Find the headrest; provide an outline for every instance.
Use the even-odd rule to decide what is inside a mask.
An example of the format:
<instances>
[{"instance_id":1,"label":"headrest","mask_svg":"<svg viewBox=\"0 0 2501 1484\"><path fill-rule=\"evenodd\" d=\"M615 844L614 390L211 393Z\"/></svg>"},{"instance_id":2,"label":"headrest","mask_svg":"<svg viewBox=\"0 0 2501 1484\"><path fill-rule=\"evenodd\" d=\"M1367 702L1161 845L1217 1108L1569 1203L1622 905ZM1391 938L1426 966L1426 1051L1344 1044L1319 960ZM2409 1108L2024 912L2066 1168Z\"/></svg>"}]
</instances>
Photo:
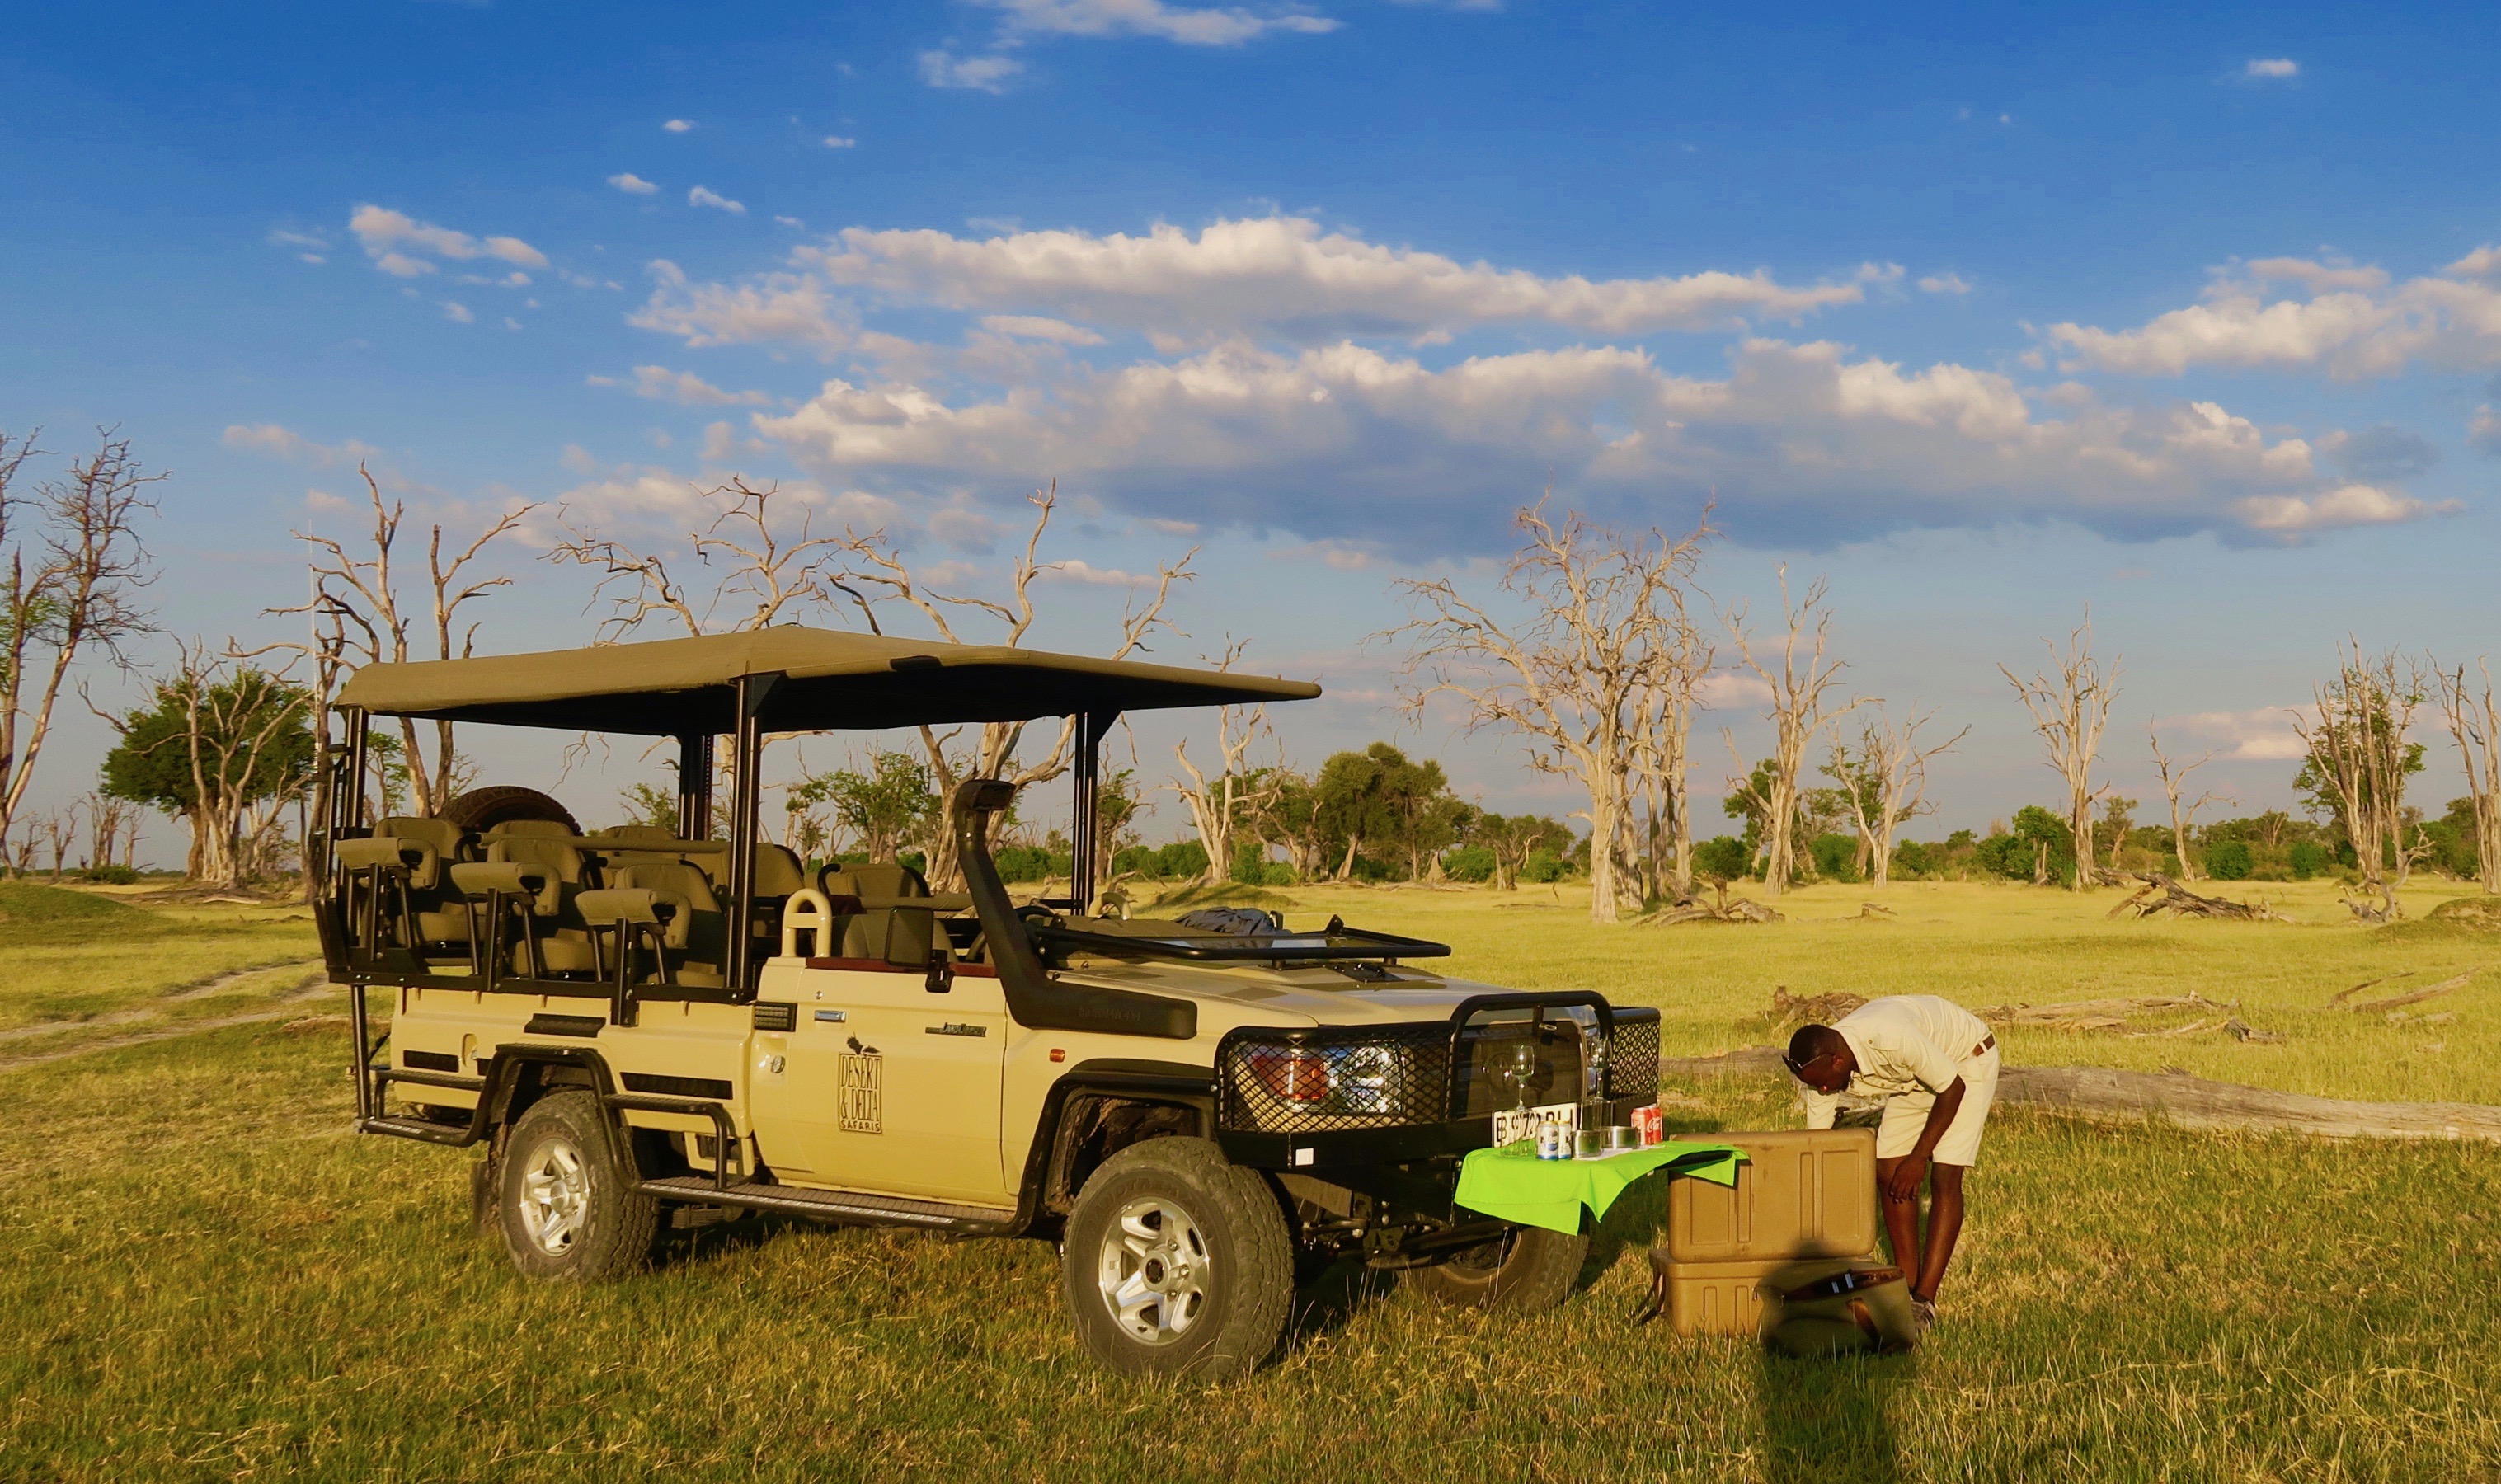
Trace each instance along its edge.
<instances>
[{"instance_id":1,"label":"headrest","mask_svg":"<svg viewBox=\"0 0 2501 1484\"><path fill-rule=\"evenodd\" d=\"M805 887L807 880L803 866L796 855L787 848L777 844L759 843L756 849L753 891L757 897L784 897Z\"/></svg>"},{"instance_id":2,"label":"headrest","mask_svg":"<svg viewBox=\"0 0 2501 1484\"><path fill-rule=\"evenodd\" d=\"M570 840L576 837L572 827L560 821L529 819L515 819L501 822L488 828L484 834L489 839L527 838Z\"/></svg>"},{"instance_id":3,"label":"headrest","mask_svg":"<svg viewBox=\"0 0 2501 1484\"><path fill-rule=\"evenodd\" d=\"M381 820L376 827L376 834L423 841L445 854L451 853L466 832L458 825L447 819L414 816L396 816Z\"/></svg>"},{"instance_id":4,"label":"headrest","mask_svg":"<svg viewBox=\"0 0 2501 1484\"><path fill-rule=\"evenodd\" d=\"M612 841L661 844L677 844L681 839L670 829L650 823L628 823L605 828L591 833L590 839Z\"/></svg>"},{"instance_id":5,"label":"headrest","mask_svg":"<svg viewBox=\"0 0 2501 1484\"><path fill-rule=\"evenodd\" d=\"M920 873L898 863L880 862L827 869L822 874L821 888L828 896L872 898L921 897L929 895L927 882Z\"/></svg>"}]
</instances>

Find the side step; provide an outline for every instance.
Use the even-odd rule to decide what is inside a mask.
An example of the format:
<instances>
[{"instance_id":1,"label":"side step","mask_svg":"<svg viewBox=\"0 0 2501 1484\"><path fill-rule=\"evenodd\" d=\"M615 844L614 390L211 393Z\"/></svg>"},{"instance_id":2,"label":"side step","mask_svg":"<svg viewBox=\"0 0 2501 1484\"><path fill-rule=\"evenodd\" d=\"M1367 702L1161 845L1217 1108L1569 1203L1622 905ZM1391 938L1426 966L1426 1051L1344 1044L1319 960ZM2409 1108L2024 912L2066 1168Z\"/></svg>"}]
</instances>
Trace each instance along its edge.
<instances>
[{"instance_id":1,"label":"side step","mask_svg":"<svg viewBox=\"0 0 2501 1484\"><path fill-rule=\"evenodd\" d=\"M833 1191L783 1185L741 1184L717 1188L708 1176L681 1176L642 1181L641 1192L666 1199L775 1211L825 1220L911 1226L939 1230L1005 1231L1015 1225L1017 1210L844 1191Z\"/></svg>"}]
</instances>

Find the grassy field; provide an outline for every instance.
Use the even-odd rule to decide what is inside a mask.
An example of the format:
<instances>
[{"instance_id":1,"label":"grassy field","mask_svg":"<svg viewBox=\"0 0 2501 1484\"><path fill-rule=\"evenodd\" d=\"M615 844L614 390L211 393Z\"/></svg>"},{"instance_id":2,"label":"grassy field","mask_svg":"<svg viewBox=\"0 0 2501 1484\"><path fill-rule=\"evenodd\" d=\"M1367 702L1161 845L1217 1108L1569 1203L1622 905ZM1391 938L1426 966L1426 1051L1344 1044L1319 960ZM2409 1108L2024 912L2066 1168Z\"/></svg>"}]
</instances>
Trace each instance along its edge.
<instances>
[{"instance_id":1,"label":"grassy field","mask_svg":"<svg viewBox=\"0 0 2501 1484\"><path fill-rule=\"evenodd\" d=\"M17 1343L0 1348L0 1477L88 1479L281 1477L406 1479L693 1476L1221 1478L2452 1479L2501 1471L2499 1154L2485 1146L2334 1144L2098 1129L2008 1109L1993 1123L1943 1326L1916 1357L1848 1364L1773 1363L1750 1345L1630 1329L1660 1195L1637 1187L1602 1230L1584 1294L1558 1313L1517 1320L1421 1308L1342 1270L1308 1297L1285 1356L1249 1383L1215 1391L1120 1381L1084 1362L1065 1327L1048 1246L747 1223L672 1239L654 1272L599 1292L526 1289L467 1223L467 1156L348 1134L344 1039L270 968L194 1002L177 985L310 955L309 934L284 911L204 907L124 922L85 948L12 910L0 934L20 971L0 993L1 1026L50 1028L1 1048L0 1307ZM1761 1040L1770 991L1942 992L1973 1006L2196 990L2288 1041L2251 1046L2220 1035L2015 1034L2015 1062L2161 1067L2317 1093L2494 1102L2494 977L2422 1007L2455 1019L2392 1025L2320 1007L2336 989L2392 974L2394 991L2501 959L2501 939L2417 924L2365 931L2312 886L2268 889L2300 924L2106 924L2113 900L2011 887L1900 886L1892 923L1853 920L1863 890L1817 888L1772 927L1592 930L1564 896L1389 890L1294 893L1294 908L1451 940L1457 973L1526 986L1584 986L1664 1008L1670 1050L1698 1053ZM1685 1128L1786 1126L1795 1111L1771 1084L1685 1081L1674 1112Z\"/></svg>"}]
</instances>

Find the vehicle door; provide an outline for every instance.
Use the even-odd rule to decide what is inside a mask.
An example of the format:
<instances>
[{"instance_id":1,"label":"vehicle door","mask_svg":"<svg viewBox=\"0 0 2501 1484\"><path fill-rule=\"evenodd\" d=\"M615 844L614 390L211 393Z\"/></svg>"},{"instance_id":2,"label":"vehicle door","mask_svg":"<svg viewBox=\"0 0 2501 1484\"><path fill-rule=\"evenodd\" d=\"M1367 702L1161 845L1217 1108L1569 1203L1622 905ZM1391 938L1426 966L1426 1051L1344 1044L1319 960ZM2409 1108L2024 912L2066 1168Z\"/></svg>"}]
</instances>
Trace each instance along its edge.
<instances>
[{"instance_id":1,"label":"vehicle door","mask_svg":"<svg viewBox=\"0 0 2501 1484\"><path fill-rule=\"evenodd\" d=\"M781 1073L755 1078L756 1117L767 1162L811 1184L994 1205L1012 1204L1000 1155L1000 1097L1007 1025L1006 1004L995 976L976 966L944 967L939 973L872 960L816 959L795 978L797 1006Z\"/></svg>"}]
</instances>

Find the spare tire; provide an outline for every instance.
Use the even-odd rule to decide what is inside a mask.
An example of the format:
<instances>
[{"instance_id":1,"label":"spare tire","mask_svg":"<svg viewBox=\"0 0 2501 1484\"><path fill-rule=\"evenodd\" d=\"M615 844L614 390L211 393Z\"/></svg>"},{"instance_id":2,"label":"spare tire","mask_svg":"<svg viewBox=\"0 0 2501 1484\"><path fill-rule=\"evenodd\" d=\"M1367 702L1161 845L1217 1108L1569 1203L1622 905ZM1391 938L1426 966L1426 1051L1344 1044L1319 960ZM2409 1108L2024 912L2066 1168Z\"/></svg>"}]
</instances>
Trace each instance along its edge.
<instances>
[{"instance_id":1,"label":"spare tire","mask_svg":"<svg viewBox=\"0 0 2501 1484\"><path fill-rule=\"evenodd\" d=\"M494 786L465 791L444 804L440 816L467 830L482 833L495 825L514 820L549 821L563 824L569 834L581 835L581 827L569 810L551 797L533 789L517 786Z\"/></svg>"}]
</instances>

